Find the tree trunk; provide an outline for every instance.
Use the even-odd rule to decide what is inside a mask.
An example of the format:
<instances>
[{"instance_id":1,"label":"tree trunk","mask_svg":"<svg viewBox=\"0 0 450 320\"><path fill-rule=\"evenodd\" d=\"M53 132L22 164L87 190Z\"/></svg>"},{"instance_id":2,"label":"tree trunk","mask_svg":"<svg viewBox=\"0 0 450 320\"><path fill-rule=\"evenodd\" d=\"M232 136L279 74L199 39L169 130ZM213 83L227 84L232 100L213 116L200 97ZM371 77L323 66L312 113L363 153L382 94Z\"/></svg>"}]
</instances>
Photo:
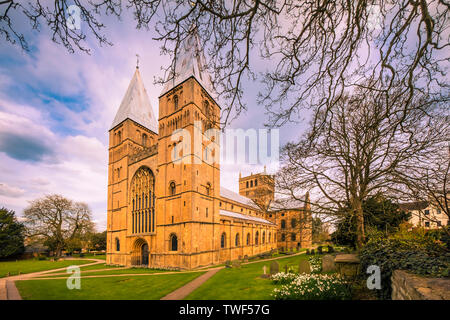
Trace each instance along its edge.
<instances>
[{"instance_id":1,"label":"tree trunk","mask_svg":"<svg viewBox=\"0 0 450 320\"><path fill-rule=\"evenodd\" d=\"M362 205L360 201L355 201L354 212L355 212L356 220L356 233L357 235L356 246L359 251L362 247L365 240L364 223L364 219Z\"/></svg>"}]
</instances>

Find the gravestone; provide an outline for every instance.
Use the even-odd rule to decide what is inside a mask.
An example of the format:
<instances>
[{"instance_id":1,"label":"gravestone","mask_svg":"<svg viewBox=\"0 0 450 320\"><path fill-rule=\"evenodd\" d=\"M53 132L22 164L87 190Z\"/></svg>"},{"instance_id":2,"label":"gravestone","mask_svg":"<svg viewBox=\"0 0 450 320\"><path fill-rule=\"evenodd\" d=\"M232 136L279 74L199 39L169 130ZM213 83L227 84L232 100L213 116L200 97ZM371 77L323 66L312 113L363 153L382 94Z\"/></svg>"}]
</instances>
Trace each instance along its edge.
<instances>
[{"instance_id":1,"label":"gravestone","mask_svg":"<svg viewBox=\"0 0 450 320\"><path fill-rule=\"evenodd\" d=\"M233 260L232 267L235 268L240 268L241 266L241 265L240 261L236 260L234 262Z\"/></svg>"},{"instance_id":2,"label":"gravestone","mask_svg":"<svg viewBox=\"0 0 450 320\"><path fill-rule=\"evenodd\" d=\"M244 255L244 262L248 262L248 255Z\"/></svg>"},{"instance_id":3,"label":"gravestone","mask_svg":"<svg viewBox=\"0 0 450 320\"><path fill-rule=\"evenodd\" d=\"M231 263L232 262L228 260L226 261L225 262L225 267L227 268L231 268L232 267Z\"/></svg>"},{"instance_id":4,"label":"gravestone","mask_svg":"<svg viewBox=\"0 0 450 320\"><path fill-rule=\"evenodd\" d=\"M336 267L334 261L334 256L327 254L322 259L322 271L325 272L335 271L336 269Z\"/></svg>"},{"instance_id":5,"label":"gravestone","mask_svg":"<svg viewBox=\"0 0 450 320\"><path fill-rule=\"evenodd\" d=\"M271 277L267 274L267 267L265 264L263 267L263 275L262 273L261 278L267 278Z\"/></svg>"},{"instance_id":6,"label":"gravestone","mask_svg":"<svg viewBox=\"0 0 450 320\"><path fill-rule=\"evenodd\" d=\"M274 261L273 261L270 266L270 273L271 275L275 274L279 272L279 266L278 262Z\"/></svg>"},{"instance_id":7,"label":"gravestone","mask_svg":"<svg viewBox=\"0 0 450 320\"><path fill-rule=\"evenodd\" d=\"M309 262L305 260L301 260L299 264L298 272L301 274L302 273L310 274L311 273L311 269L310 264Z\"/></svg>"},{"instance_id":8,"label":"gravestone","mask_svg":"<svg viewBox=\"0 0 450 320\"><path fill-rule=\"evenodd\" d=\"M289 266L285 265L285 273L288 273L288 267Z\"/></svg>"}]
</instances>

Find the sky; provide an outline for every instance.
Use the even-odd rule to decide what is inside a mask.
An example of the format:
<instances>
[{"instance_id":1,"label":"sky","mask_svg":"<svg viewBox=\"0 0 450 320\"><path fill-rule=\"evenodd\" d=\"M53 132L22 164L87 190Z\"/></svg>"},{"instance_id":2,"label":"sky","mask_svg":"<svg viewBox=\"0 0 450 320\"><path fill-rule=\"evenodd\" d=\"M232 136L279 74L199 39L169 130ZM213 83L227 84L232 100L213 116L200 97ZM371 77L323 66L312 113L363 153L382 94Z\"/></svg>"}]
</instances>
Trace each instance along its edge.
<instances>
[{"instance_id":1,"label":"sky","mask_svg":"<svg viewBox=\"0 0 450 320\"><path fill-rule=\"evenodd\" d=\"M139 69L155 113L158 116L158 98L163 86L154 84L154 79L163 76L162 67L169 66L170 58L160 54L161 43L151 39L156 35L155 29L137 30L131 17L125 13L120 21L110 17L103 20L107 27L104 32L113 46L99 46L97 42L87 39L92 54L78 52L70 53L62 45L52 42L50 32L43 26L40 31L26 31L31 49L27 52L0 39L0 205L15 211L19 218L30 201L48 194L60 194L75 201L85 202L90 206L98 232L106 229L108 131L135 70L137 53L140 57ZM256 129L263 128L267 120L263 106L256 104L257 93L262 87L259 82L246 81L244 98L249 110L232 123L229 128ZM263 170L263 165L222 165L221 170L221 185L237 192L239 171L243 176ZM280 128L280 146L298 137L306 125L291 124ZM269 173L273 173L274 168L268 168Z\"/></svg>"}]
</instances>

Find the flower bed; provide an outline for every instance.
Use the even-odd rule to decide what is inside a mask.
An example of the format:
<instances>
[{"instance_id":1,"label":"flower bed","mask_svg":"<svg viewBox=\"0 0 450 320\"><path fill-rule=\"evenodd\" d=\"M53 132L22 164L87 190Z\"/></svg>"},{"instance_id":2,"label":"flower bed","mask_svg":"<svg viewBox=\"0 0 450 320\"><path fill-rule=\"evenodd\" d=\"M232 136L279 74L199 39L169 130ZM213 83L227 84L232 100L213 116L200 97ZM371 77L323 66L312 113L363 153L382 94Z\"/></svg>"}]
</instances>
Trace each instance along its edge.
<instances>
[{"instance_id":1,"label":"flower bed","mask_svg":"<svg viewBox=\"0 0 450 320\"><path fill-rule=\"evenodd\" d=\"M351 298L350 288L346 281L338 275L316 274L282 274L278 273L272 277L275 284L285 283L279 288L275 288L272 295L277 300L342 300Z\"/></svg>"},{"instance_id":2,"label":"flower bed","mask_svg":"<svg viewBox=\"0 0 450 320\"><path fill-rule=\"evenodd\" d=\"M322 269L322 262L320 256L313 256L309 258L310 268L311 266L311 272L314 273L320 273Z\"/></svg>"}]
</instances>

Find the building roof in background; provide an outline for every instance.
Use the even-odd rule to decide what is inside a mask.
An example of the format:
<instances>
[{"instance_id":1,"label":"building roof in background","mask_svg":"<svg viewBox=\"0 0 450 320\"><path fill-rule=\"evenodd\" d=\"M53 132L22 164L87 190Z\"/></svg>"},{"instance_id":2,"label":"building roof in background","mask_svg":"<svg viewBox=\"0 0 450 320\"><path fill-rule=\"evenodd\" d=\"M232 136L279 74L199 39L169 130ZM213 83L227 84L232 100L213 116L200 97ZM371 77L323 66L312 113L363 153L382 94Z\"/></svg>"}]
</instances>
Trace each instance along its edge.
<instances>
[{"instance_id":1,"label":"building roof in background","mask_svg":"<svg viewBox=\"0 0 450 320\"><path fill-rule=\"evenodd\" d=\"M252 221L265 224L273 225L275 224L265 219L249 215L242 214L229 211L225 210L220 210L220 215L229 217L239 219L245 220Z\"/></svg>"},{"instance_id":2,"label":"building roof in background","mask_svg":"<svg viewBox=\"0 0 450 320\"><path fill-rule=\"evenodd\" d=\"M428 207L429 206L429 202L427 201L415 201L417 202L400 203L399 205L400 209L407 210L422 210Z\"/></svg>"},{"instance_id":3,"label":"building roof in background","mask_svg":"<svg viewBox=\"0 0 450 320\"><path fill-rule=\"evenodd\" d=\"M255 209L259 209L259 208L252 200L233 191L221 186L220 189L220 196L227 199L240 203L244 205L249 206Z\"/></svg>"},{"instance_id":4,"label":"building roof in background","mask_svg":"<svg viewBox=\"0 0 450 320\"><path fill-rule=\"evenodd\" d=\"M158 129L157 120L155 116L149 99L138 69L137 67L134 75L130 83L117 113L111 126L111 130L125 120L130 119L156 133L158 133Z\"/></svg>"}]
</instances>

